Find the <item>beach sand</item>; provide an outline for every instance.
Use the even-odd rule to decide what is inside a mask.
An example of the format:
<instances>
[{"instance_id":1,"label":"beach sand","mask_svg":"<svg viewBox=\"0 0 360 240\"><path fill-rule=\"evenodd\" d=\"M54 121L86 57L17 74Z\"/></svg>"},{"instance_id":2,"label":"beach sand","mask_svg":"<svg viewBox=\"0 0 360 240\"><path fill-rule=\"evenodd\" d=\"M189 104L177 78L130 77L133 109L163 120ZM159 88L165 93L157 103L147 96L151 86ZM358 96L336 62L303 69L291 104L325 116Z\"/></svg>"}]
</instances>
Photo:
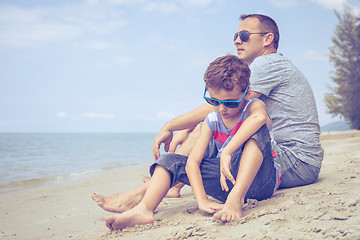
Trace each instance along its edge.
<instances>
[{"instance_id":1,"label":"beach sand","mask_svg":"<svg viewBox=\"0 0 360 240\"><path fill-rule=\"evenodd\" d=\"M91 193L95 192L104 195L127 191L141 184L141 175L148 175L148 167L137 167L54 185L37 187L0 196L0 239L128 239L251 239L360 239L360 131L322 133L321 142L325 150L325 156L322 169L318 181L311 185L277 191L272 198L262 201L250 201L244 205L244 217L235 223L224 223L213 220L212 216L201 212L197 209L197 205L190 188L186 186L182 191L182 197L177 199L164 199L155 213L156 221L152 224L111 232L105 226L104 217L112 214L100 209L91 198Z\"/></svg>"}]
</instances>

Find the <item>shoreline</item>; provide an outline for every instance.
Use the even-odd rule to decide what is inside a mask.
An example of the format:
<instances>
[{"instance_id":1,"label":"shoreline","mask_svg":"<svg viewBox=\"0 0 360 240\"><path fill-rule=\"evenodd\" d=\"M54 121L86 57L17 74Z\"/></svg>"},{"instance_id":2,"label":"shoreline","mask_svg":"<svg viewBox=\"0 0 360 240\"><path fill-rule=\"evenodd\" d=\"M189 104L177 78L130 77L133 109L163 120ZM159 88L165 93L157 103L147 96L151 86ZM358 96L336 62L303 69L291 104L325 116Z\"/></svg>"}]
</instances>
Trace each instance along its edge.
<instances>
[{"instance_id":1,"label":"shoreline","mask_svg":"<svg viewBox=\"0 0 360 240\"><path fill-rule=\"evenodd\" d=\"M129 168L134 168L147 166L147 163L132 163L125 165L120 165L103 167L99 169L86 170L82 172L69 173L59 176L52 176L48 177L40 178L27 179L9 182L10 183L0 184L0 196L11 194L11 193L26 190L43 186L49 186L69 182L75 181L86 178L90 178L98 175L110 173L128 169Z\"/></svg>"},{"instance_id":2,"label":"shoreline","mask_svg":"<svg viewBox=\"0 0 360 240\"><path fill-rule=\"evenodd\" d=\"M108 239L180 239L323 239L360 239L360 166L360 131L353 130L344 132L333 132L322 134L321 143L325 150L325 157L318 181L310 185L288 189L279 189L272 198L261 201L252 200L243 206L244 217L233 223L223 223L213 220L212 216L199 211L190 187L185 187L182 191L182 197L177 199L164 199L156 211L155 215L156 221L152 224L111 232L105 227L104 217L113 214L104 211L95 204L90 195L94 192L105 195L128 191L142 183L141 176L148 175L148 166L133 167L112 172L108 172L72 181L18 191L1 196L0 209L0 239L36 239L40 240L75 239L83 240Z\"/></svg>"}]
</instances>

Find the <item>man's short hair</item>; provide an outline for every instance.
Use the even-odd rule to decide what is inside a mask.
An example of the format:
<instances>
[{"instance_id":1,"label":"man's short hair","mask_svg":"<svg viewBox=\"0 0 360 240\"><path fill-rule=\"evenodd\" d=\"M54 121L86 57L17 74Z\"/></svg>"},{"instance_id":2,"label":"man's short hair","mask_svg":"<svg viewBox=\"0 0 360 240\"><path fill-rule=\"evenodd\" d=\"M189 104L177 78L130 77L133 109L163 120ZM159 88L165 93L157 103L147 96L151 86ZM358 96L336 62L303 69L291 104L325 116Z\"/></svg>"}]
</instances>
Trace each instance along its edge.
<instances>
[{"instance_id":1,"label":"man's short hair","mask_svg":"<svg viewBox=\"0 0 360 240\"><path fill-rule=\"evenodd\" d=\"M261 31L266 32L270 32L274 34L274 36L273 45L275 49L278 49L280 36L278 27L275 21L271 18L265 15L257 14L244 14L240 16L240 20L244 20L247 18L253 17L258 19L260 21L261 25Z\"/></svg>"}]
</instances>

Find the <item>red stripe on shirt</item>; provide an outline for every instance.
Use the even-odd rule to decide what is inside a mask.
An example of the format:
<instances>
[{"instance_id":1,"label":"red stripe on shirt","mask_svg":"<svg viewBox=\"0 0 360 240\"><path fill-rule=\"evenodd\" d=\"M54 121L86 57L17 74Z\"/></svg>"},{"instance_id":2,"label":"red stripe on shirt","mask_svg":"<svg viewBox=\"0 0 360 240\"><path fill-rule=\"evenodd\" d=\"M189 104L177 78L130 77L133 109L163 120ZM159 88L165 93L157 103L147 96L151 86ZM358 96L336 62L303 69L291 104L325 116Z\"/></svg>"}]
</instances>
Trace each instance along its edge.
<instances>
[{"instance_id":1,"label":"red stripe on shirt","mask_svg":"<svg viewBox=\"0 0 360 240\"><path fill-rule=\"evenodd\" d=\"M214 140L215 140L223 144L224 142L225 144L225 142L229 136L231 136L235 135L238 130L244 121L244 120L241 122L236 123L236 124L233 129L231 133L229 134L224 133L219 131L214 131Z\"/></svg>"}]
</instances>

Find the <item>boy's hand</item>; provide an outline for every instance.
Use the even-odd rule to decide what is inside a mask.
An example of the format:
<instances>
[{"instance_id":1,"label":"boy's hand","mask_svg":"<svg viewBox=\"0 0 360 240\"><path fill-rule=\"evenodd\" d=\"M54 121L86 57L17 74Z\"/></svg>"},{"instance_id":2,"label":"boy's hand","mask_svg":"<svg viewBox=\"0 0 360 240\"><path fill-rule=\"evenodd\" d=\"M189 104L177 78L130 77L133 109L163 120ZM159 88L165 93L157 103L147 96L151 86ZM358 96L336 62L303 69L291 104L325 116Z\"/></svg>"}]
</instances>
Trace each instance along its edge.
<instances>
[{"instance_id":1,"label":"boy's hand","mask_svg":"<svg viewBox=\"0 0 360 240\"><path fill-rule=\"evenodd\" d=\"M230 171L231 167L231 155L229 154L223 154L222 152L220 159L220 182L222 189L228 192L229 190L228 186L226 182L227 179L231 181L234 186L235 184L235 180L232 175Z\"/></svg>"},{"instance_id":2,"label":"boy's hand","mask_svg":"<svg viewBox=\"0 0 360 240\"><path fill-rule=\"evenodd\" d=\"M198 201L198 208L202 211L212 214L216 212L217 210L221 210L223 208L223 204L218 203L211 201L207 199L203 199L205 200Z\"/></svg>"}]
</instances>

